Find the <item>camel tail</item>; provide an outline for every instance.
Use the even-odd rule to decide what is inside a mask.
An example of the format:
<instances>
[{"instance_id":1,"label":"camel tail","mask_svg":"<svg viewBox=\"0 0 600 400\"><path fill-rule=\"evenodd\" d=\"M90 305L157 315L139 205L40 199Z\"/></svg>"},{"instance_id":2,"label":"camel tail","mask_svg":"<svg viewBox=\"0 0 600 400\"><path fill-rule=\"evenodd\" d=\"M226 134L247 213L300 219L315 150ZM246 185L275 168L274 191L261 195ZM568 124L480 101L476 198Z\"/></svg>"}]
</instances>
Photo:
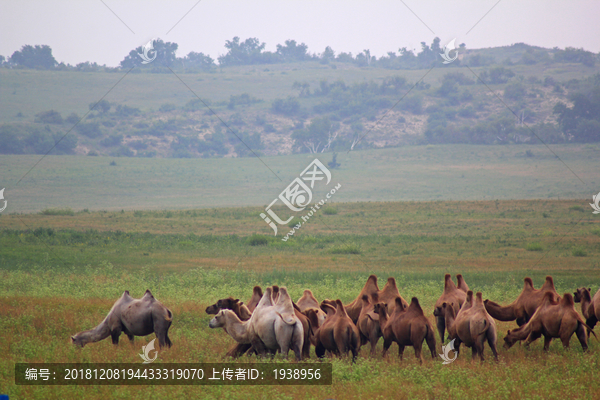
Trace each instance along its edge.
<instances>
[{"instance_id":1,"label":"camel tail","mask_svg":"<svg viewBox=\"0 0 600 400\"><path fill-rule=\"evenodd\" d=\"M596 339L596 340L600 342L600 338L599 340L596 334L590 326L589 326L584 322L580 321L580 323L582 323L589 333L593 334L593 335Z\"/></svg>"},{"instance_id":2,"label":"camel tail","mask_svg":"<svg viewBox=\"0 0 600 400\"><path fill-rule=\"evenodd\" d=\"M168 308L167 310L167 315L165 316L165 320L171 322L172 320L172 313Z\"/></svg>"}]
</instances>

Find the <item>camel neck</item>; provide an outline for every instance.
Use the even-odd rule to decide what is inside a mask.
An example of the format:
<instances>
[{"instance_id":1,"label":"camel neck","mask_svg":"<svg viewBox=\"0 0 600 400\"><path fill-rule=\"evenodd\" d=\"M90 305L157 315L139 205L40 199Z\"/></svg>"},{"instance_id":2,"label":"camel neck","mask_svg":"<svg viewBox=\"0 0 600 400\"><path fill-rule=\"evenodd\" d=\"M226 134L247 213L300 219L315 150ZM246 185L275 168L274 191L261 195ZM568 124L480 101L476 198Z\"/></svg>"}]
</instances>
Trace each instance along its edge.
<instances>
[{"instance_id":1,"label":"camel neck","mask_svg":"<svg viewBox=\"0 0 600 400\"><path fill-rule=\"evenodd\" d=\"M110 328L106 319L104 321L94 328L90 330L82 332L80 335L82 342L87 343L94 343L102 340L106 338L110 335Z\"/></svg>"},{"instance_id":2,"label":"camel neck","mask_svg":"<svg viewBox=\"0 0 600 400\"><path fill-rule=\"evenodd\" d=\"M241 321L237 316L229 314L226 321L226 331L233 339L239 343L247 343L247 323Z\"/></svg>"}]
</instances>

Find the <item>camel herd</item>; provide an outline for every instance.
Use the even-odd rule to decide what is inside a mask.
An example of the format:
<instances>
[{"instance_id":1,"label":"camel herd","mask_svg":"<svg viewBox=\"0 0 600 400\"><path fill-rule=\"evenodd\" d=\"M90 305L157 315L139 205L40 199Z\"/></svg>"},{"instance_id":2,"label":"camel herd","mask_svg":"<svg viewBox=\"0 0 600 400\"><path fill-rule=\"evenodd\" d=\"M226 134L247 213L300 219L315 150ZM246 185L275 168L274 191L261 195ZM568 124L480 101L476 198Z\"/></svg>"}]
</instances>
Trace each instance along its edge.
<instances>
[{"instance_id":1,"label":"camel herd","mask_svg":"<svg viewBox=\"0 0 600 400\"><path fill-rule=\"evenodd\" d=\"M310 290L305 290L302 296L294 303L285 287L272 286L265 289L255 285L251 299L246 303L232 297L220 300L206 308L206 313L214 316L209 323L209 328L222 328L236 343L225 355L231 357L238 357L246 354L273 355L279 352L285 357L291 349L297 360L309 358L311 344L315 349L315 353L320 359L327 354L357 357L361 347L370 343L370 356L376 356L378 340L382 337L384 358L393 342L398 344L400 360L407 345L412 347L419 362L423 361L422 348L424 341L430 350L432 359L436 357L436 342L435 331L416 297L412 297L409 304L400 294L394 278L388 278L383 290L379 289L376 276L371 275L354 301L345 305L339 299L318 301ZM588 339L600 317L600 288L592 298L590 288L579 288L573 295L566 293L561 296L556 292L552 277L548 276L541 289L535 289L531 278L525 278L522 292L510 305L502 306L490 300L484 300L481 291L474 295L461 275L457 275L457 284L446 273L443 293L435 304L433 314L440 339L454 341L454 349L458 354L461 344L472 349L472 358L484 359L484 344L488 344L496 361L498 357L496 321L516 321L517 327L508 331L504 339L504 347L508 349L520 340L527 345L544 335L544 350L548 350L552 338L559 338L566 349L569 345L571 337L575 333L584 351L588 348ZM133 341L134 336L143 336L155 332L161 347L172 346L167 334L172 320L172 313L147 291L142 299L133 299L127 290L116 302L103 322L93 329L79 333L71 337L73 343L82 347L89 342L96 342L110 336L116 345L122 331ZM582 315L575 310L575 302L581 303Z\"/></svg>"}]
</instances>

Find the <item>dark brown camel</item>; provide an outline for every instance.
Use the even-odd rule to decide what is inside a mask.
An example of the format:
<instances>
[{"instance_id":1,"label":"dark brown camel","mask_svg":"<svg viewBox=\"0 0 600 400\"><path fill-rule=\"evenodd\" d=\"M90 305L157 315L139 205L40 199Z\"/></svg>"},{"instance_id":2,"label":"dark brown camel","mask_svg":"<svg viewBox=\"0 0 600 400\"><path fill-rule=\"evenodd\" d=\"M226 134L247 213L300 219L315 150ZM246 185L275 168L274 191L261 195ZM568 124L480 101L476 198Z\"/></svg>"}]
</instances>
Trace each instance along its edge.
<instances>
[{"instance_id":1,"label":"dark brown camel","mask_svg":"<svg viewBox=\"0 0 600 400\"><path fill-rule=\"evenodd\" d=\"M509 330L504 340L505 342L504 346L507 350L518 341L526 340L525 347L543 335L544 337L544 350L547 351L553 338L560 338L564 348L568 348L570 343L571 336L575 333L584 351L588 349L586 329L593 333L592 328L585 324L582 316L575 310L573 296L569 293L565 293L558 302L552 292L546 292L541 304L527 324L513 330Z\"/></svg>"},{"instance_id":2,"label":"dark brown camel","mask_svg":"<svg viewBox=\"0 0 600 400\"><path fill-rule=\"evenodd\" d=\"M442 305L445 303L452 306L457 314L466 299L468 288L462 276L463 275L456 275L460 285L462 283L463 289L459 289L453 282L450 274L445 274L444 283L444 291L435 304L433 313L436 318L436 324L442 343L444 342L444 338L446 327L445 316L442 310ZM467 292L462 290L467 287Z\"/></svg>"},{"instance_id":3,"label":"dark brown camel","mask_svg":"<svg viewBox=\"0 0 600 400\"><path fill-rule=\"evenodd\" d=\"M329 351L339 356L347 355L350 351L352 354L352 362L355 362L360 346L358 329L347 313L344 306L340 300L336 300L336 306L335 310L328 304L322 304L321 307L328 315L326 320L316 333L315 338L316 355L320 358L324 357L326 351Z\"/></svg>"},{"instance_id":4,"label":"dark brown camel","mask_svg":"<svg viewBox=\"0 0 600 400\"><path fill-rule=\"evenodd\" d=\"M389 317L384 305L380 302L374 306L374 310L379 316L379 321L384 339L384 347L382 356L385 357L389 348L394 341L399 344L399 356L402 361L405 346L413 346L416 358L422 363L422 347L423 341L426 341L431 353L432 359L435 359L436 355L435 348L436 344L434 332L432 325L425 316L417 298L413 297L408 308L405 309L400 298L396 298L396 306L394 311Z\"/></svg>"},{"instance_id":5,"label":"dark brown camel","mask_svg":"<svg viewBox=\"0 0 600 400\"><path fill-rule=\"evenodd\" d=\"M542 302L546 293L551 293L556 301L560 301L560 297L555 289L552 276L547 276L544 285L539 289L535 289L531 278L527 277L524 280L524 287L517 299L507 306L502 306L490 300L485 300L484 304L487 311L494 319L501 321L511 321L515 320L520 327L528 322Z\"/></svg>"},{"instance_id":6,"label":"dark brown camel","mask_svg":"<svg viewBox=\"0 0 600 400\"><path fill-rule=\"evenodd\" d=\"M581 303L582 314L586 320L586 324L593 329L598 321L600 320L600 289L596 292L592 299L591 294L591 288L582 287L578 289L574 294L574 303ZM589 337L589 331L588 333L588 339Z\"/></svg>"}]
</instances>

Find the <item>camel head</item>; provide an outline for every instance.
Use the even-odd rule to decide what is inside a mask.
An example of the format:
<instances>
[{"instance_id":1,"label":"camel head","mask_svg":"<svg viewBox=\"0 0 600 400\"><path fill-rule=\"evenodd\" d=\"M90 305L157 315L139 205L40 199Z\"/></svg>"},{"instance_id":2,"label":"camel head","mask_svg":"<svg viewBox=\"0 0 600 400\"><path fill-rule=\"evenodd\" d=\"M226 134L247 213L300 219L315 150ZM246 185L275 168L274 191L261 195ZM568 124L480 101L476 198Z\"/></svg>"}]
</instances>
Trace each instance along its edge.
<instances>
[{"instance_id":1,"label":"camel head","mask_svg":"<svg viewBox=\"0 0 600 400\"><path fill-rule=\"evenodd\" d=\"M226 324L226 313L229 312L233 312L225 309L218 311L217 315L210 320L209 325L210 328L215 328L224 327Z\"/></svg>"},{"instance_id":2,"label":"camel head","mask_svg":"<svg viewBox=\"0 0 600 400\"><path fill-rule=\"evenodd\" d=\"M591 297L590 296L591 288L587 288L583 287L582 288L578 288L576 292L573 293L573 298L575 303L579 303L583 300L585 299L589 301L590 301Z\"/></svg>"},{"instance_id":3,"label":"camel head","mask_svg":"<svg viewBox=\"0 0 600 400\"><path fill-rule=\"evenodd\" d=\"M519 341L518 337L518 333L522 331L526 325L524 325L520 327L513 330L509 330L508 329L507 334L504 338L504 343L503 347L508 350L509 349L518 341Z\"/></svg>"},{"instance_id":4,"label":"camel head","mask_svg":"<svg viewBox=\"0 0 600 400\"><path fill-rule=\"evenodd\" d=\"M82 348L87 344L87 343L88 342L83 340L83 335L82 335L78 333L78 334L71 336L71 343Z\"/></svg>"},{"instance_id":5,"label":"camel head","mask_svg":"<svg viewBox=\"0 0 600 400\"><path fill-rule=\"evenodd\" d=\"M206 313L211 315L216 314L221 310L224 309L234 309L237 304L239 301L239 299L235 299L231 297L227 298L218 300L215 304L208 306L205 311Z\"/></svg>"}]
</instances>

